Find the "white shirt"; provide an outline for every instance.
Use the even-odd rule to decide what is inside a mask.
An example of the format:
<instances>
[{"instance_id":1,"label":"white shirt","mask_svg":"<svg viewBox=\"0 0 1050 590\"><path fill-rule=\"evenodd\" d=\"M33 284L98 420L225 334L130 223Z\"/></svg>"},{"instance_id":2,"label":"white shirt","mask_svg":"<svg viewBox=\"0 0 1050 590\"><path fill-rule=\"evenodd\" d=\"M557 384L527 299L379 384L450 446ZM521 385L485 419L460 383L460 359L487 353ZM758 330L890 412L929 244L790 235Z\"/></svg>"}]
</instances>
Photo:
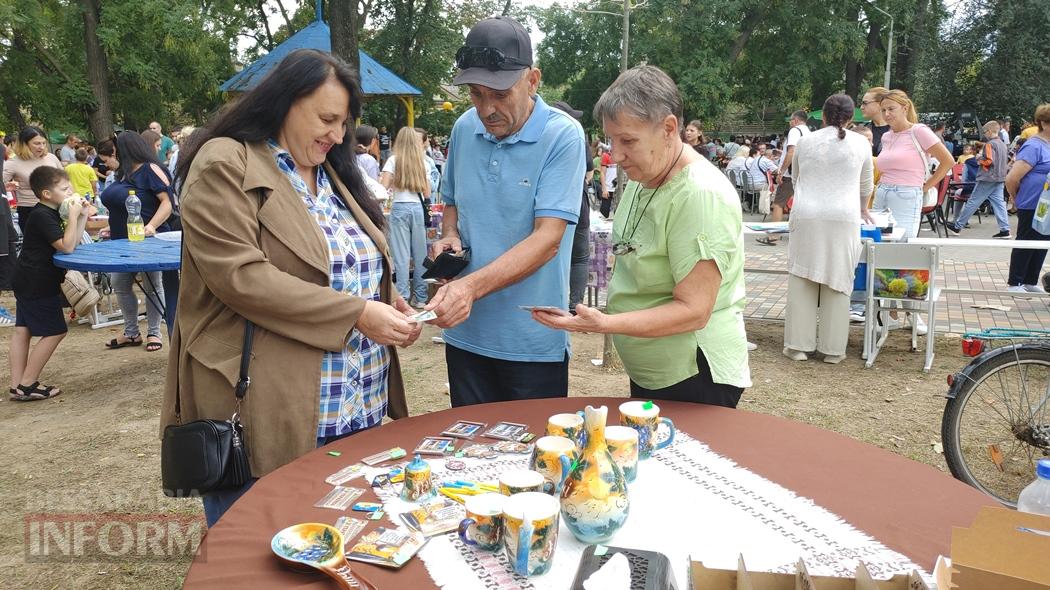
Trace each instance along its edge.
<instances>
[{"instance_id":1,"label":"white shirt","mask_svg":"<svg viewBox=\"0 0 1050 590\"><path fill-rule=\"evenodd\" d=\"M393 196L392 203L420 203L420 198L419 193L403 190L399 190L395 188L392 192ZM381 171L387 173L394 175L396 168L396 156L391 155L387 160Z\"/></svg>"},{"instance_id":2,"label":"white shirt","mask_svg":"<svg viewBox=\"0 0 1050 590\"><path fill-rule=\"evenodd\" d=\"M783 152L778 163L779 168L783 166L784 159L787 155L788 147L796 146L802 137L810 133L809 127L804 124L801 124L793 127L789 130ZM792 176L789 168L789 170L782 176L789 178Z\"/></svg>"}]
</instances>

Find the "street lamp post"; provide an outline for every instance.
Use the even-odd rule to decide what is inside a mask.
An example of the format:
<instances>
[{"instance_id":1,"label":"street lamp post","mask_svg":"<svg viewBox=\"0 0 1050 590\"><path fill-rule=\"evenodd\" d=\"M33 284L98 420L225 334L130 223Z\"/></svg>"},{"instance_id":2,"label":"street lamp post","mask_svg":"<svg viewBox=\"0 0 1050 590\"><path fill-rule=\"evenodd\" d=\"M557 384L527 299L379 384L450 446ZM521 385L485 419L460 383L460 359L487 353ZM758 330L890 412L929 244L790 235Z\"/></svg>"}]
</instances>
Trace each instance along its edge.
<instances>
[{"instance_id":1,"label":"street lamp post","mask_svg":"<svg viewBox=\"0 0 1050 590\"><path fill-rule=\"evenodd\" d=\"M893 47L894 19L892 15L873 4L870 4L871 8L883 14L889 18L890 24L889 36L887 46L886 62L884 78L884 87L889 88L890 86L891 68L891 62Z\"/></svg>"}]
</instances>

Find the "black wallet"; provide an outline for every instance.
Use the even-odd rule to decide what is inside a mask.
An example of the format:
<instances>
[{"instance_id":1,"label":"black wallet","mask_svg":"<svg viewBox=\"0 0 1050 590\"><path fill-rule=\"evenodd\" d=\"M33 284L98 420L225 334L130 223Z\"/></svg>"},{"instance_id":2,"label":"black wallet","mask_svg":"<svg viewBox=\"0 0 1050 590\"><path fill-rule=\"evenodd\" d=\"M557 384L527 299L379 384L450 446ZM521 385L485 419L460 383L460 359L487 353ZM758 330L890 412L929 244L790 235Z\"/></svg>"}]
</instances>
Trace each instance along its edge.
<instances>
[{"instance_id":1,"label":"black wallet","mask_svg":"<svg viewBox=\"0 0 1050 590\"><path fill-rule=\"evenodd\" d=\"M422 265L427 269L421 278L428 279L452 279L463 271L469 264L470 260L469 249L464 249L458 254L448 251L442 253L435 259L425 258Z\"/></svg>"}]
</instances>

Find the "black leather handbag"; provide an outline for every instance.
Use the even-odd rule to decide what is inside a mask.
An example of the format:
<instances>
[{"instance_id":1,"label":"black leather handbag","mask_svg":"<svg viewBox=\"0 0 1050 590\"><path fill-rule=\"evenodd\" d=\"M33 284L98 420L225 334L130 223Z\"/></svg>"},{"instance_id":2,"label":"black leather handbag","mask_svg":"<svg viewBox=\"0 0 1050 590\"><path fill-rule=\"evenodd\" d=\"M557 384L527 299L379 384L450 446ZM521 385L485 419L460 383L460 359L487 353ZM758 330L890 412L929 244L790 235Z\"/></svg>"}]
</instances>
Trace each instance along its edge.
<instances>
[{"instance_id":1,"label":"black leather handbag","mask_svg":"<svg viewBox=\"0 0 1050 590\"><path fill-rule=\"evenodd\" d=\"M250 362L254 324L246 320L239 378L234 391L237 399L235 412L229 420L198 420L185 424L166 426L162 440L161 463L163 490L165 495L171 497L192 497L211 492L240 487L246 483L251 477L247 451L243 443L242 426L239 418L240 406L249 389L250 379L248 372ZM178 397L176 403L176 415L179 411Z\"/></svg>"}]
</instances>

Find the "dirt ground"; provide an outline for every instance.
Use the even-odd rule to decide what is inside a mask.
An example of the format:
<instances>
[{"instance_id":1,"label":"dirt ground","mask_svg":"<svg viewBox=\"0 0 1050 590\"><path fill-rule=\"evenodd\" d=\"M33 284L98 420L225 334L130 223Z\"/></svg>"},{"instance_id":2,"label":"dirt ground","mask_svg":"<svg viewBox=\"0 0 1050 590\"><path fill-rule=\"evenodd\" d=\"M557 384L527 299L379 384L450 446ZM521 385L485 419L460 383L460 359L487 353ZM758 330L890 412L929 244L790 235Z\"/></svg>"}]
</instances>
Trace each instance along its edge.
<instances>
[{"instance_id":1,"label":"dirt ground","mask_svg":"<svg viewBox=\"0 0 1050 590\"><path fill-rule=\"evenodd\" d=\"M169 562L135 560L95 562L86 559L33 561L26 556L27 515L45 513L177 514L204 521L198 500L167 500L160 491L158 417L168 350L148 354L142 347L108 351L102 345L117 334L117 328L94 330L82 325L74 326L45 371L44 382L61 386L64 393L54 400L26 403L0 401L0 441L8 451L0 455L0 490L7 501L0 505L0 587L58 589L179 588L190 558ZM966 364L957 339L946 337L939 340L935 365L930 374L923 374L921 352L911 353L905 332L893 333L874 370L864 370L859 354L861 331L855 327L851 333L849 358L839 365L791 361L782 356L782 323L748 322L749 338L760 347L750 355L754 387L746 391L739 408L787 417L841 433L946 471L943 457L936 452L947 375ZM446 409L443 347L429 340L439 332L428 326L418 344L402 353L412 415ZM596 335L576 335L569 385L572 396L627 395L628 381L623 372L594 366L589 359L601 356L602 338ZM12 329L0 329L0 350L5 361ZM3 384L10 380L6 361L0 371ZM10 297L0 297L0 303L11 306Z\"/></svg>"}]
</instances>

